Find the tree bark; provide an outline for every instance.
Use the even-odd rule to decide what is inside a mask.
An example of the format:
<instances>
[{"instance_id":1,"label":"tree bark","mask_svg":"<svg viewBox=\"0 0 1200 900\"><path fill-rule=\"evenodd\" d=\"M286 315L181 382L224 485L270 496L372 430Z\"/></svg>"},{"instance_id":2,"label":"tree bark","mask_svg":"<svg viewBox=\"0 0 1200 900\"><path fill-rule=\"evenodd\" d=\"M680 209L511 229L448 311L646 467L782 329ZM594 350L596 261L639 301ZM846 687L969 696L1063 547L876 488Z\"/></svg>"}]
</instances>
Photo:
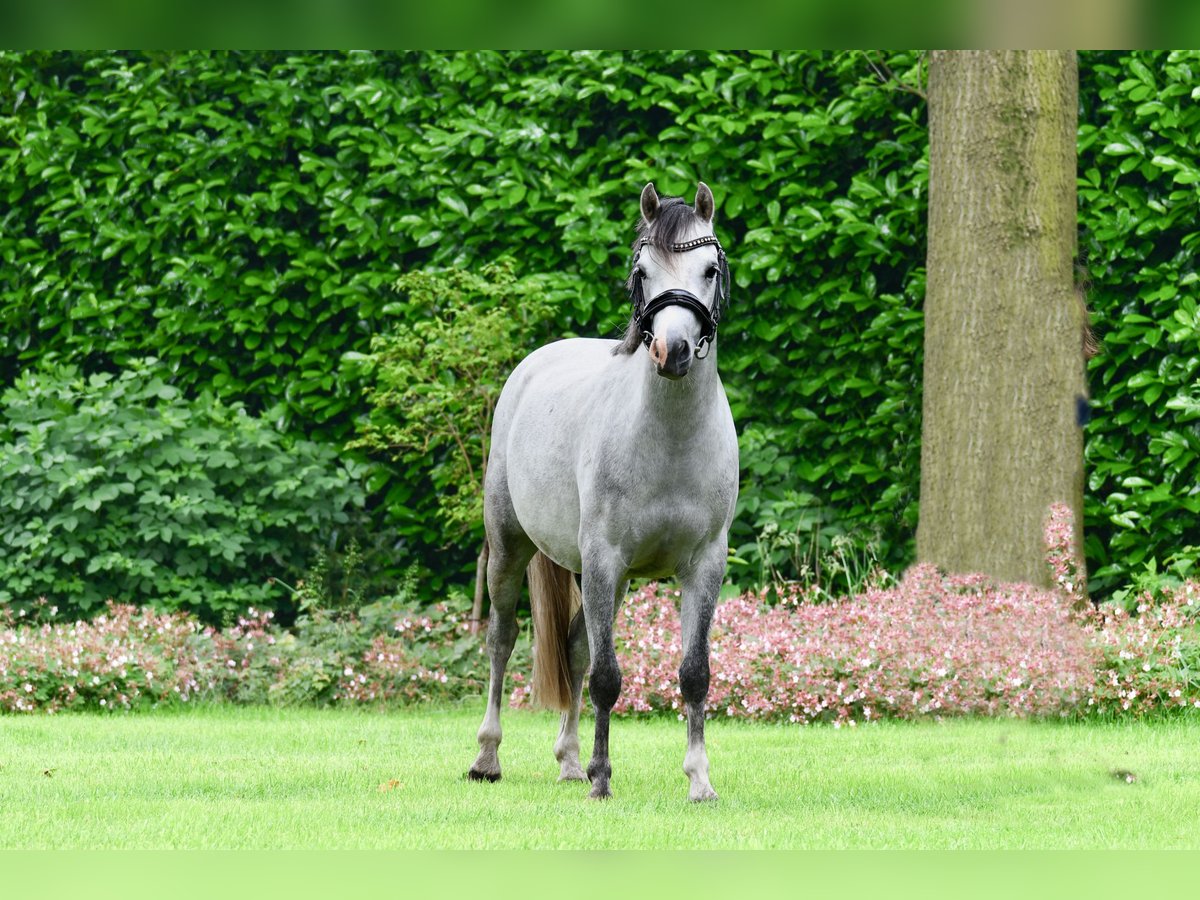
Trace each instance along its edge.
<instances>
[{"instance_id":1,"label":"tree bark","mask_svg":"<svg viewBox=\"0 0 1200 900\"><path fill-rule=\"evenodd\" d=\"M930 173L920 509L917 543L918 559L957 573L981 572L1002 580L1049 585L1042 529L1050 505L1060 501L1073 509L1078 550L1081 546L1083 472L1081 410L1087 407L1082 346L1083 309L1075 293L1076 205L1077 60L1073 51L974 51L932 53L929 74Z\"/></svg>"},{"instance_id":2,"label":"tree bark","mask_svg":"<svg viewBox=\"0 0 1200 900\"><path fill-rule=\"evenodd\" d=\"M485 538L479 554L477 560L473 602L469 627L469 633L478 634L482 630L483 618L484 593L486 580L487 566L489 555L489 544Z\"/></svg>"}]
</instances>

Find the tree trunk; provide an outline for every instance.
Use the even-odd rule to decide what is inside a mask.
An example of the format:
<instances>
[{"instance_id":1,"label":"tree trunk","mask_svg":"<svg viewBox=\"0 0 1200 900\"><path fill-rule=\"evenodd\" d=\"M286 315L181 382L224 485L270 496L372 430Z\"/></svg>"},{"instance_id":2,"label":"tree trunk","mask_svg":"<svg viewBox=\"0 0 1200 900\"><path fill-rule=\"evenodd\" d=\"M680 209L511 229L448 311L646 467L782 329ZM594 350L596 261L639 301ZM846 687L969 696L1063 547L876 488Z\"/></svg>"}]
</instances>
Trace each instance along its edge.
<instances>
[{"instance_id":1,"label":"tree trunk","mask_svg":"<svg viewBox=\"0 0 1200 900\"><path fill-rule=\"evenodd\" d=\"M488 559L489 555L489 545L485 537L477 562L473 603L469 627L469 633L478 634L482 628L483 618L483 603Z\"/></svg>"},{"instance_id":2,"label":"tree trunk","mask_svg":"<svg viewBox=\"0 0 1200 900\"><path fill-rule=\"evenodd\" d=\"M932 53L928 89L930 144L928 245L920 506L917 558L956 573L981 572L1002 580L1050 585L1043 544L1043 525L1050 505L1059 501L1073 509L1078 550L1082 545L1082 410L1087 409L1082 346L1083 309L1075 293L1077 64L1074 52L1045 51Z\"/></svg>"}]
</instances>

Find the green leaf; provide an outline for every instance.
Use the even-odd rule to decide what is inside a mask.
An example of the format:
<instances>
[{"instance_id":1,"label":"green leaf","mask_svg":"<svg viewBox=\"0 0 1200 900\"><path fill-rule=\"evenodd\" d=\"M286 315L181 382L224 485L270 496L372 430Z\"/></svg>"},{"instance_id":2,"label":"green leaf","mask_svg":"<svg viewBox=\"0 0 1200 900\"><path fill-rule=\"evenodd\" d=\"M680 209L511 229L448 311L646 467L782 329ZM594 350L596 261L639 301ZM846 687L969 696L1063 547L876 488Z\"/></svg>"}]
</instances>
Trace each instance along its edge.
<instances>
[{"instance_id":1,"label":"green leaf","mask_svg":"<svg viewBox=\"0 0 1200 900\"><path fill-rule=\"evenodd\" d=\"M446 192L438 194L438 199L440 203L464 217L469 217L469 212L468 207L464 201L456 195Z\"/></svg>"}]
</instances>

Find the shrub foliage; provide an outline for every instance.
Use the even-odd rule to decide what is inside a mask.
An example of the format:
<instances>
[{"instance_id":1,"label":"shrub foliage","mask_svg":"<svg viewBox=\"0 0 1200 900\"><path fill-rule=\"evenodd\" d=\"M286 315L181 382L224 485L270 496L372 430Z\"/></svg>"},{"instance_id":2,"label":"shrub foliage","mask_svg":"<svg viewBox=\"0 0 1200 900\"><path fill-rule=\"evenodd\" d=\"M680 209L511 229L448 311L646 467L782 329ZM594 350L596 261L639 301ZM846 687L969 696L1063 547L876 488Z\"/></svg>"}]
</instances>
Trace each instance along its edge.
<instances>
[{"instance_id":1,"label":"shrub foliage","mask_svg":"<svg viewBox=\"0 0 1200 900\"><path fill-rule=\"evenodd\" d=\"M425 473L435 494L444 535L453 539L479 532L483 513L483 487L490 445L492 415L504 380L524 355L522 338L541 329L550 312L547 278L516 278L510 260L484 266L479 274L460 270L413 272L400 277L394 286L421 315L372 339L369 354L349 352L342 357L348 368L355 368L363 382L368 411L359 424L359 436L348 446L366 449ZM401 509L409 486L399 481L384 501Z\"/></svg>"},{"instance_id":2,"label":"shrub foliage","mask_svg":"<svg viewBox=\"0 0 1200 900\"><path fill-rule=\"evenodd\" d=\"M883 718L932 718L970 714L1017 716L1139 715L1200 707L1200 585L1191 581L1152 603L1147 596L1134 616L1117 607L1079 613L1067 593L992 583L978 576L946 577L918 566L897 587L818 605L802 594L769 605L754 593L727 600L718 609L713 637L709 715L781 722L851 725ZM0 712L51 712L69 709L122 711L199 702L391 706L480 697L488 680L487 654L462 615L443 602L420 610L395 599L346 614L302 616L291 631L279 628L269 612L250 611L222 630L184 614L113 604L89 622L36 623L0 610ZM680 714L677 673L682 652L675 591L650 584L629 599L618 616L616 638L624 685L617 714ZM510 664L513 706L527 705L530 641L522 633Z\"/></svg>"},{"instance_id":3,"label":"shrub foliage","mask_svg":"<svg viewBox=\"0 0 1200 900\"><path fill-rule=\"evenodd\" d=\"M910 560L917 513L927 150L920 54L779 52L261 53L100 54L11 52L0 55L0 380L11 385L22 370L50 354L93 371L113 371L146 354L162 359L165 380L191 398L206 390L255 414L280 405L287 430L333 446L347 439L366 407L355 369L338 366L344 353L368 353L371 335L409 324L420 310L387 294L398 274L446 266L469 269L511 255L522 274L561 273L573 288L557 302L557 333L617 335L627 318L621 293L638 189L652 179L663 193L689 194L701 177L717 189L717 231L729 248L736 289L722 335L721 364L741 434L743 477L732 574L747 585L765 573L812 566L840 535L873 545L872 558L894 570ZM1151 560L1188 564L1199 553L1196 308L1189 298L1197 206L1195 52L1137 52L1081 55L1080 185L1081 249L1103 353L1091 362L1094 416L1088 428L1087 548L1094 586L1105 590ZM405 546L439 574L470 565L475 539L446 554L447 532L429 528L437 500L413 466L379 475Z\"/></svg>"},{"instance_id":4,"label":"shrub foliage","mask_svg":"<svg viewBox=\"0 0 1200 900\"><path fill-rule=\"evenodd\" d=\"M267 577L302 571L312 558L312 549L364 501L361 488L330 446L284 436L269 421L204 394L190 402L161 378L158 360L132 361L119 377L101 373L84 378L73 367L50 367L22 374L0 399L0 561L0 599L24 607L42 596L67 613L95 612L109 599L195 610L210 621L256 604L274 604L282 592Z\"/></svg>"},{"instance_id":5,"label":"shrub foliage","mask_svg":"<svg viewBox=\"0 0 1200 900\"><path fill-rule=\"evenodd\" d=\"M1075 542L1068 509L1060 506L1047 519L1045 536L1054 589L997 584L982 576L947 576L928 566L915 566L894 588L871 587L858 596L816 603L820 591L794 591L775 604L754 593L726 600L717 610L712 641L709 715L802 723L856 724L882 718L938 717L971 714L1024 716L1137 715L1200 707L1200 586L1195 581L1141 597L1133 615L1114 603L1097 610L1080 599ZM444 602L419 610L411 604L418 587L410 578L398 595L351 612L306 611L289 631L278 627L271 612L250 610L226 628L205 627L189 615L113 603L90 622L58 623L44 601L17 614L0 608L0 711L122 710L205 701L276 704L401 704L479 696L489 676L486 650L469 631L467 619ZM617 713L680 713L677 672L682 658L677 592L649 584L630 598L617 617L616 639L624 686ZM510 664L513 706L527 704L530 640L522 634Z\"/></svg>"},{"instance_id":6,"label":"shrub foliage","mask_svg":"<svg viewBox=\"0 0 1200 900\"><path fill-rule=\"evenodd\" d=\"M206 389L255 413L282 403L290 428L319 441L342 442L364 409L360 385L337 365L344 352L368 352L370 336L420 313L390 298L385 288L401 273L433 267L474 267L507 255L526 273L563 273L574 289L557 303L558 332L618 336L627 318L622 292L639 188L652 179L663 193L689 194L702 177L718 191L718 229L733 254L736 288L721 355L736 418L745 433L746 483L737 542L755 555L755 529L793 509L782 502L794 489L813 499L783 527L807 529L821 541L846 530L879 531L884 561L904 561L915 516L925 133L919 97L884 85L863 56L839 54L473 53L449 54L84 54L6 53L0 63L0 193L8 202L0 216L0 378L10 382L28 364L51 353L95 372L153 353L187 396ZM404 534L438 572L456 567L425 528L437 499L407 470L391 473ZM902 53L887 56L891 70L910 75L919 57ZM456 559L471 560L473 539Z\"/></svg>"},{"instance_id":7,"label":"shrub foliage","mask_svg":"<svg viewBox=\"0 0 1200 900\"><path fill-rule=\"evenodd\" d=\"M1200 393L1195 386L1200 365L1200 315L1194 295L1199 276L1194 258L1200 239L1200 166L1197 159L1200 111L1196 103L1200 52L1141 52L1086 55L1080 79L1084 111L1080 127L1079 185L1082 262L1091 285L1090 300L1104 351L1090 363L1093 415L1087 431L1086 541L1093 586L1105 594L1158 569L1186 575L1200 559Z\"/></svg>"}]
</instances>

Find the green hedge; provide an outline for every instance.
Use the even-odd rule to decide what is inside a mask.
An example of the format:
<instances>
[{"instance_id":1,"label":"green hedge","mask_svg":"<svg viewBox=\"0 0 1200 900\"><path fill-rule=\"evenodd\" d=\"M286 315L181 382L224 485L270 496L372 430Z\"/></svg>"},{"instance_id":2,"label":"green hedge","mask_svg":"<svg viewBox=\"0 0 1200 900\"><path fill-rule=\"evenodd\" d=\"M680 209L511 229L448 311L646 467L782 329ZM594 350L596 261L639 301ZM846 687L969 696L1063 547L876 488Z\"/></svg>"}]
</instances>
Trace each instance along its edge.
<instances>
[{"instance_id":1,"label":"green hedge","mask_svg":"<svg viewBox=\"0 0 1200 900\"><path fill-rule=\"evenodd\" d=\"M627 319L622 283L640 186L652 179L662 193L691 195L699 178L715 187L719 233L729 248L736 286L722 332L721 365L742 438L744 478L734 542L746 563L730 570L746 584L770 568L797 568L843 533L872 544L872 556L895 568L910 560L917 512L927 136L919 87L922 61L917 53L457 53L0 54L0 343L0 379L9 383L32 361L52 355L95 371L153 353L189 396L205 389L256 411L284 403L290 429L323 442L343 443L364 411L361 385L338 363L344 352L366 352L371 335L426 312L387 295L386 287L400 272L516 258L521 274L564 273L576 287L560 310L559 333L617 335ZM1106 578L1200 540L1181 510L1194 486L1195 435L1186 418L1186 306L1168 292L1190 274L1187 224L1195 219L1187 58L1141 52L1082 55L1081 206L1093 280L1092 306L1107 352L1093 362L1094 421L1089 427L1089 553ZM374 484L405 554L450 577L470 568L472 541L444 550L426 480L408 470L385 472ZM1140 323L1160 332L1160 344L1139 350L1142 337L1121 330ZM1159 366L1170 347L1179 347L1183 368ZM1147 402L1147 387L1165 377L1162 393ZM1133 303L1150 322L1129 320Z\"/></svg>"},{"instance_id":2,"label":"green hedge","mask_svg":"<svg viewBox=\"0 0 1200 900\"><path fill-rule=\"evenodd\" d=\"M38 597L57 606L64 617L99 611L108 599L191 610L210 621L230 619L249 606L275 608L288 598L275 579L296 580L317 559L316 548L347 523L364 499L354 473L338 463L334 447L282 436L270 421L212 399L206 392L189 401L160 377L157 360L136 360L118 377L97 373L85 379L72 366L46 367L23 374L0 398L0 594L0 601L26 608Z\"/></svg>"},{"instance_id":3,"label":"green hedge","mask_svg":"<svg viewBox=\"0 0 1200 900\"><path fill-rule=\"evenodd\" d=\"M1088 54L1081 72L1080 182L1081 253L1092 284L1090 301L1103 352L1092 361L1090 375L1094 413L1087 432L1086 542L1093 587L1105 592L1151 568L1186 574L1200 557L1200 396L1195 383L1200 363L1200 318L1195 297L1198 276L1194 258L1200 233L1200 52L1143 52Z\"/></svg>"}]
</instances>

